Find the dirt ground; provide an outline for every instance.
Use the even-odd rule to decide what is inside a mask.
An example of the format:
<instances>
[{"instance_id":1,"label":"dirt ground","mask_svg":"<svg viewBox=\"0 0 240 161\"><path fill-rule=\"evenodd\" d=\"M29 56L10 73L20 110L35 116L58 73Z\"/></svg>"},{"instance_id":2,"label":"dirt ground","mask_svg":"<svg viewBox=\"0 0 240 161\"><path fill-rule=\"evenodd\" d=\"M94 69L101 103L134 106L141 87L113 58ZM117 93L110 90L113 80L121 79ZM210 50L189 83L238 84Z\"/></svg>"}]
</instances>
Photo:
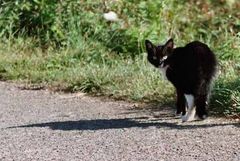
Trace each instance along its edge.
<instances>
[{"instance_id":1,"label":"dirt ground","mask_svg":"<svg viewBox=\"0 0 240 161\"><path fill-rule=\"evenodd\" d=\"M135 108L133 104L124 102L104 101L97 98L92 98L80 93L76 94L63 94L55 93L45 90L21 90L17 85L0 82L0 161L31 161L35 160L86 161L188 161L240 161L240 122L218 118L208 118L208 120L183 123L177 118L173 116L174 111L168 107L160 107L154 110L149 108L141 109Z\"/></svg>"}]
</instances>

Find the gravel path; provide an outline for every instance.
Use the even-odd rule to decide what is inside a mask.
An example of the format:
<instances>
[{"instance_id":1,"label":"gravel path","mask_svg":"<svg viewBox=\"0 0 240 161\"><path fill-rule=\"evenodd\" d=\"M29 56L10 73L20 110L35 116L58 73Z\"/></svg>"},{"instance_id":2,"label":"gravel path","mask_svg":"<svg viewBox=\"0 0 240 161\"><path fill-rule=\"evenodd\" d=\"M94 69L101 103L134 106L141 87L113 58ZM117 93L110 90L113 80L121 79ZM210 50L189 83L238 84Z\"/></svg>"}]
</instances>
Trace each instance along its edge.
<instances>
[{"instance_id":1,"label":"gravel path","mask_svg":"<svg viewBox=\"0 0 240 161\"><path fill-rule=\"evenodd\" d=\"M172 116L173 111L166 107L162 107L162 110L136 110L131 103L104 101L97 99L88 97L81 94L55 94L45 90L34 91L26 90L22 90L11 84L0 82L0 161L10 160L19 161L51 160L74 161L195 161L240 161L240 123L222 119L210 118L204 121L200 121L187 123L181 123L181 119L177 119Z\"/></svg>"}]
</instances>

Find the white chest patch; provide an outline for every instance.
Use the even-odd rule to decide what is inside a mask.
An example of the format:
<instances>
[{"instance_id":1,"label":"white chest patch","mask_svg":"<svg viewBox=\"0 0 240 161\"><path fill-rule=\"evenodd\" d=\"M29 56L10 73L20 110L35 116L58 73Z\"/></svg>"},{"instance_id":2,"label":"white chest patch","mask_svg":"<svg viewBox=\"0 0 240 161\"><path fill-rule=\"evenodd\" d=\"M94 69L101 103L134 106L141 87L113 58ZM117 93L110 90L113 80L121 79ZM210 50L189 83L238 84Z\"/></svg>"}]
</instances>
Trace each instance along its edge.
<instances>
[{"instance_id":1,"label":"white chest patch","mask_svg":"<svg viewBox=\"0 0 240 161\"><path fill-rule=\"evenodd\" d=\"M166 72L169 66L167 64L164 68L163 65L163 63L159 68L163 76L163 78L167 80Z\"/></svg>"}]
</instances>

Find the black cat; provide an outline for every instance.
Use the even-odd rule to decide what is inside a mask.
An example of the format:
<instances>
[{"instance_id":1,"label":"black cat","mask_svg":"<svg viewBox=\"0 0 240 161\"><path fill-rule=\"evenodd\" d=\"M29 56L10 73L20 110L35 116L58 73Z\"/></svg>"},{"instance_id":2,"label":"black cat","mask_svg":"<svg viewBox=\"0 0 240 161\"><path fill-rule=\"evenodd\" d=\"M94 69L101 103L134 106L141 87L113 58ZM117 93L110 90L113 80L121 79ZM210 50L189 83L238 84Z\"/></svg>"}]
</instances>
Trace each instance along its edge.
<instances>
[{"instance_id":1,"label":"black cat","mask_svg":"<svg viewBox=\"0 0 240 161\"><path fill-rule=\"evenodd\" d=\"M146 48L148 55L147 57L149 62L157 68L158 68L162 71L164 76L173 84L176 89L177 96L177 100L176 104L177 108L177 114L182 114L182 121L189 121L194 120L195 112L200 119L204 119L208 116L207 111L208 99L210 92L211 85L214 76L216 72L217 64L216 58L214 54L207 45L198 41L191 42L184 47L180 47L174 48L174 44L173 39L169 39L165 45L160 45L156 46L148 40L145 41ZM186 109L186 101L187 103L187 112Z\"/></svg>"}]
</instances>

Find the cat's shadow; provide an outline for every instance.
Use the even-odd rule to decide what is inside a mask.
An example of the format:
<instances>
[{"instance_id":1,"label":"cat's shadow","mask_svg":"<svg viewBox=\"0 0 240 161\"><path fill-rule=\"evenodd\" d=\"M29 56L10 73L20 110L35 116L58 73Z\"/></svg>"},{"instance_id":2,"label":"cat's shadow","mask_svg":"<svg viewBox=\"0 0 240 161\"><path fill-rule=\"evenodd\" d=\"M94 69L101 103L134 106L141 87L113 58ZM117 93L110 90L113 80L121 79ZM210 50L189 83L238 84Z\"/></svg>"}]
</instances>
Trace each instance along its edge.
<instances>
[{"instance_id":1,"label":"cat's shadow","mask_svg":"<svg viewBox=\"0 0 240 161\"><path fill-rule=\"evenodd\" d=\"M137 121L133 119L129 118L125 118L123 119L105 119L87 120L67 121L62 121L50 122L31 124L19 126L16 126L8 127L8 129L17 128L32 128L36 127L43 128L47 127L53 130L61 130L65 131L78 130L83 131L88 130L92 131L99 130L114 129L135 128L147 128L151 127L162 128L177 129L181 130L186 129L207 128L209 128L219 126L227 126L232 125L238 127L240 127L240 123L229 123L209 124L203 124L199 125L189 124L185 125L184 123L182 124L167 122L145 122Z\"/></svg>"},{"instance_id":2,"label":"cat's shadow","mask_svg":"<svg viewBox=\"0 0 240 161\"><path fill-rule=\"evenodd\" d=\"M194 122L186 123L182 123L180 119L175 117L170 113L164 112L161 113L157 116L150 115L140 116L138 115L134 116L136 111L132 110L127 114L125 113L121 115L128 116L130 117L119 118L99 119L85 119L70 121L58 121L38 123L24 125L8 127L7 129L18 128L49 128L53 130L58 130L69 131L73 130L86 131L86 130L93 131L98 130L115 129L138 128L149 128L151 127L160 128L185 130L187 129L208 128L220 126L233 126L240 127L240 123L238 122L223 123L219 122L218 123L204 122L199 124L199 123Z\"/></svg>"}]
</instances>

